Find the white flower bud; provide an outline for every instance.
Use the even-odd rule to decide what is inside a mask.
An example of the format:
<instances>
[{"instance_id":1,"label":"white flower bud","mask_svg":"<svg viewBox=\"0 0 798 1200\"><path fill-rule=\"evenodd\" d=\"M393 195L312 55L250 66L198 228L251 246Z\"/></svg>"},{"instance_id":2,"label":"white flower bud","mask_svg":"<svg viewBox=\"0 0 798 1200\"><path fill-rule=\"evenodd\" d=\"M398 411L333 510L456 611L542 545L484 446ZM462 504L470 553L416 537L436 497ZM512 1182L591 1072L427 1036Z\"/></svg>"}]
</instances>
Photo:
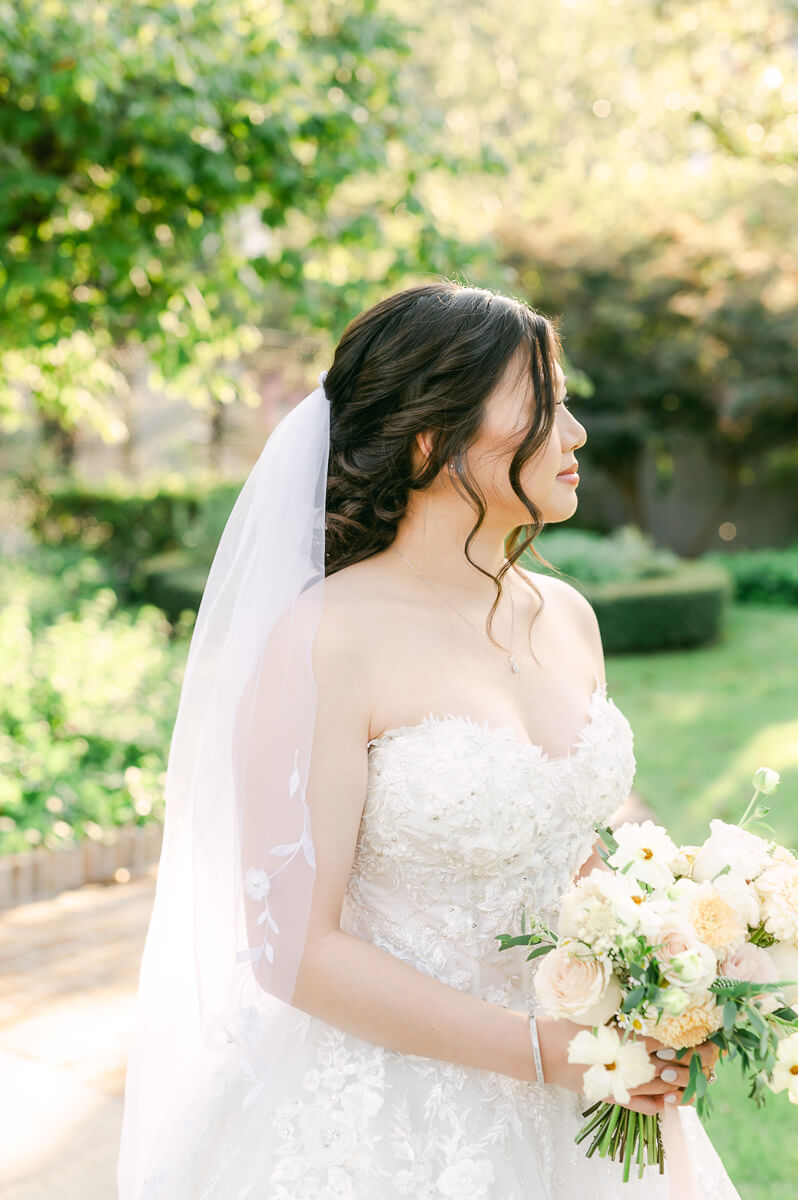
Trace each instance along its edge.
<instances>
[{"instance_id":1,"label":"white flower bud","mask_svg":"<svg viewBox=\"0 0 798 1200\"><path fill-rule=\"evenodd\" d=\"M665 1013L671 1015L680 1015L686 1008L690 1002L690 995L680 987L674 986L667 988L660 1002Z\"/></svg>"},{"instance_id":2,"label":"white flower bud","mask_svg":"<svg viewBox=\"0 0 798 1200\"><path fill-rule=\"evenodd\" d=\"M780 773L774 770L766 767L759 767L754 775L752 781L754 787L764 794L768 795L774 792L780 781Z\"/></svg>"}]
</instances>

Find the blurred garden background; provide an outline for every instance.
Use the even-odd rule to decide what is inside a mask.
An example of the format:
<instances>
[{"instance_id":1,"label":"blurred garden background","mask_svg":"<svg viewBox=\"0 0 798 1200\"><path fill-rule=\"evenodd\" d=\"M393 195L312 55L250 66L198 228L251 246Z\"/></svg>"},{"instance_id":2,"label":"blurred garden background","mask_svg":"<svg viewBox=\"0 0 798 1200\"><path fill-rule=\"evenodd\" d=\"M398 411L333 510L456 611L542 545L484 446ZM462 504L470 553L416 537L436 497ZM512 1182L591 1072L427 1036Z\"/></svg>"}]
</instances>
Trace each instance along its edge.
<instances>
[{"instance_id":1,"label":"blurred garden background","mask_svg":"<svg viewBox=\"0 0 798 1200\"><path fill-rule=\"evenodd\" d=\"M113 940L106 975L87 972L75 933L70 1021L95 1004L85 1056L102 1040L101 990L124 959L123 993L130 1000L154 881L168 748L193 621L215 545L245 477L278 419L314 386L349 318L393 290L438 276L505 291L560 319L573 411L586 428L577 511L568 524L545 529L535 544L592 601L603 633L609 690L635 730L636 793L681 840L700 841L711 817L738 820L750 797L753 770L764 764L782 773L768 818L779 841L798 845L798 5L792 0L563 0L543 5L457 0L0 0L0 899L6 984L0 994L0 1060L18 1071L70 1036L67 1017L44 1039L24 1022L61 1011L36 974L53 971L68 894L94 948ZM123 1062L103 1063L102 1103L47 1152L48 1123L24 1154L3 1155L13 1200L112 1196ZM708 1130L744 1200L795 1200L798 1113L782 1093L757 1111L724 1063ZM136 894L127 924L105 895ZM127 1007L121 1007L115 1049L122 1054Z\"/></svg>"}]
</instances>

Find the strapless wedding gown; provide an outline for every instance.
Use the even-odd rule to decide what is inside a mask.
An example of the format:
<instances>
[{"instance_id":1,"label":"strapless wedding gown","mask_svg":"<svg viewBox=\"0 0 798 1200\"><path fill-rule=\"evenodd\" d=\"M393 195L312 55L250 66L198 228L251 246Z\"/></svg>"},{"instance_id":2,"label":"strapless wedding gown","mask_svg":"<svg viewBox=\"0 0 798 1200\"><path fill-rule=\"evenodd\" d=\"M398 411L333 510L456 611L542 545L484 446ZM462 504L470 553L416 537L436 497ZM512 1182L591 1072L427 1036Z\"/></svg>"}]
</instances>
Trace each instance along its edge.
<instances>
[{"instance_id":1,"label":"strapless wedding gown","mask_svg":"<svg viewBox=\"0 0 798 1200\"><path fill-rule=\"evenodd\" d=\"M582 1200L669 1200L669 1176L647 1167L643 1179L622 1183L620 1164L585 1153L573 1140L588 1102L558 1085L519 1082L501 1074L390 1051L283 1004L280 1061L267 1086L257 1072L257 1014L242 1012L235 1044L252 1047L210 1079L170 1140L169 1167L151 1175L145 1200ZM589 855L595 839L592 821L608 821L629 795L635 771L632 729L603 684L594 689L586 722L568 756L553 759L506 727L494 727L460 715L428 716L421 723L391 729L369 743L368 791L342 914L342 927L451 986L525 1012L535 1007L534 969L522 948L499 952L496 934L519 931L522 905L556 928L558 898ZM692 1105L677 1109L702 1200L740 1200Z\"/></svg>"}]
</instances>

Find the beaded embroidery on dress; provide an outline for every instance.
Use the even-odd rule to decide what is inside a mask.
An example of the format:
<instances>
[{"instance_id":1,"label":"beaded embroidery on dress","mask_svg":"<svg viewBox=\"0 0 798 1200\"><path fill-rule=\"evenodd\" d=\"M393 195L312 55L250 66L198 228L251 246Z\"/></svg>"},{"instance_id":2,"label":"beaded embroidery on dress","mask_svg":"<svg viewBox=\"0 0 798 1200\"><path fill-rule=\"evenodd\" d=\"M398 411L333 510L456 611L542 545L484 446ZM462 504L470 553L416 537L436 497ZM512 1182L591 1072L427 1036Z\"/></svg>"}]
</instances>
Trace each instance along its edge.
<instances>
[{"instance_id":1,"label":"beaded embroidery on dress","mask_svg":"<svg viewBox=\"0 0 798 1200\"><path fill-rule=\"evenodd\" d=\"M151 1174L142 1200L575 1200L587 1194L600 1200L669 1200L669 1177L648 1169L643 1179L622 1184L619 1164L586 1154L572 1139L581 1123L582 1098L558 1085L526 1083L492 1072L395 1052L376 1046L267 996L263 1003L281 1004L281 1059L267 1077L259 1068L257 1009L242 1011L235 1032L236 1054L197 1084L197 1101L169 1133L168 1168ZM557 899L592 851L595 820L608 821L628 796L635 773L632 729L599 683L590 699L588 718L568 756L553 759L506 727L492 727L453 713L387 731L369 743L368 789L342 915L341 927L458 989L518 1010L534 1007L534 960L526 965L523 952L499 952L495 934L518 928L522 905L557 928ZM678 1108L703 1200L741 1200L693 1108Z\"/></svg>"}]
</instances>

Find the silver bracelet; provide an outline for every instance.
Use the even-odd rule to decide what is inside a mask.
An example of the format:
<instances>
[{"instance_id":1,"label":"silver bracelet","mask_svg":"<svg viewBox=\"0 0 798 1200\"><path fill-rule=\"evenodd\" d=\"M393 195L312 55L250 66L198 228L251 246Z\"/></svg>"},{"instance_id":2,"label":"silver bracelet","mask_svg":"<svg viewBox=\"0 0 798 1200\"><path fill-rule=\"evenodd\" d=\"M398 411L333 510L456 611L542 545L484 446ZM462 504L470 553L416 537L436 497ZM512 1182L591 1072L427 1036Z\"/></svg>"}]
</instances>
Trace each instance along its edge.
<instances>
[{"instance_id":1,"label":"silver bracelet","mask_svg":"<svg viewBox=\"0 0 798 1200\"><path fill-rule=\"evenodd\" d=\"M529 1015L530 1037L535 1065L536 1077L536 1081L540 1083L544 1082L543 1070L536 1019L536 1015L533 1013Z\"/></svg>"}]
</instances>

